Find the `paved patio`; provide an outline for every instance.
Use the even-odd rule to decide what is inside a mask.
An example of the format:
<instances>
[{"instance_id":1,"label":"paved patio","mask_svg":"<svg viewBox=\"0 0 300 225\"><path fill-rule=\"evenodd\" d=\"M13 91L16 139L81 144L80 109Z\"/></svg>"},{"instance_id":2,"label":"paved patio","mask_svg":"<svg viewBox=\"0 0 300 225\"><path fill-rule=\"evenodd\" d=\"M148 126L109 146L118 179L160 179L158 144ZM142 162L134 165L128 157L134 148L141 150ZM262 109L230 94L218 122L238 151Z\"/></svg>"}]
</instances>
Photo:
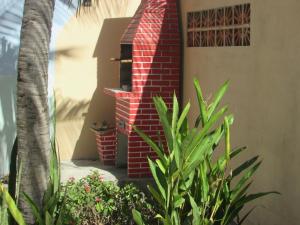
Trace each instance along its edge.
<instances>
[{"instance_id":1,"label":"paved patio","mask_svg":"<svg viewBox=\"0 0 300 225\"><path fill-rule=\"evenodd\" d=\"M106 166L102 165L100 161L96 160L73 160L71 161L61 161L61 178L62 182L63 182L67 181L70 177L74 177L77 180L83 177L88 175L92 170L97 170L103 176L104 180L109 181L113 181L118 182L128 180L127 176L126 172L127 173L126 169L117 168L113 166Z\"/></svg>"},{"instance_id":2,"label":"paved patio","mask_svg":"<svg viewBox=\"0 0 300 225\"><path fill-rule=\"evenodd\" d=\"M91 171L96 170L103 176L104 181L113 181L121 185L129 182L134 184L146 193L148 193L147 185L152 184L150 185L154 186L154 180L151 178L141 178L137 179L127 177L127 169L123 168L117 168L114 166L107 166L103 165L100 161L96 160L74 160L70 161L61 161L61 180L64 184L70 177L74 177L77 180L88 175Z\"/></svg>"}]
</instances>

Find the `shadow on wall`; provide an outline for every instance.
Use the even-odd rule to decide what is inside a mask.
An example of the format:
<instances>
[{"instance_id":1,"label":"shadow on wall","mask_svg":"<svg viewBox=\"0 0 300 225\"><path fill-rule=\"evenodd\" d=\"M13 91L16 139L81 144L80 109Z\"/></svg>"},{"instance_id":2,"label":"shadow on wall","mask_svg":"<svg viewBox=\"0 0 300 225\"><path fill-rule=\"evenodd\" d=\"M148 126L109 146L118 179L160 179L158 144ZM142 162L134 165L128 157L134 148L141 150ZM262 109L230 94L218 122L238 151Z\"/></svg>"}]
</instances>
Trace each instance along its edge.
<instances>
[{"instance_id":1,"label":"shadow on wall","mask_svg":"<svg viewBox=\"0 0 300 225\"><path fill-rule=\"evenodd\" d=\"M15 115L15 104L16 76L0 76L0 119L1 117L0 124L0 166L0 176L5 175L9 170L10 155L16 134Z\"/></svg>"},{"instance_id":2,"label":"shadow on wall","mask_svg":"<svg viewBox=\"0 0 300 225\"><path fill-rule=\"evenodd\" d=\"M16 134L15 116L16 88L17 66L20 30L23 12L24 0L1 0L0 7L0 176L4 175L9 173L9 167L11 151Z\"/></svg>"},{"instance_id":3,"label":"shadow on wall","mask_svg":"<svg viewBox=\"0 0 300 225\"><path fill-rule=\"evenodd\" d=\"M94 134L90 130L91 125L95 122L100 123L105 120L110 124L115 124L114 112L115 102L112 98L103 93L103 88L108 87L119 87L119 65L110 61L110 58L114 57L118 58L120 54L120 40L131 19L129 18L114 18L110 19L105 19L95 48L93 57L97 59L97 87L91 99L87 112L84 116L85 117L81 132L71 159L98 159ZM94 148L92 149L86 149L88 148Z\"/></svg>"},{"instance_id":4,"label":"shadow on wall","mask_svg":"<svg viewBox=\"0 0 300 225\"><path fill-rule=\"evenodd\" d=\"M0 160L1 164L0 169L0 176L5 175L9 170L10 155L16 133L15 122L15 103L16 81L16 76L10 75L12 76L4 76L0 73Z\"/></svg>"},{"instance_id":5,"label":"shadow on wall","mask_svg":"<svg viewBox=\"0 0 300 225\"><path fill-rule=\"evenodd\" d=\"M15 114L15 107L16 81L16 77L17 71L16 70L18 54L18 47L12 45L3 35L0 39L0 160L1 164L0 169L0 177L8 173L9 169L10 155L14 140L16 135Z\"/></svg>"},{"instance_id":6,"label":"shadow on wall","mask_svg":"<svg viewBox=\"0 0 300 225\"><path fill-rule=\"evenodd\" d=\"M17 73L16 69L17 65L18 51L18 47L14 46L10 43L9 43L5 37L0 37L1 46L0 51L0 75L14 75Z\"/></svg>"}]
</instances>

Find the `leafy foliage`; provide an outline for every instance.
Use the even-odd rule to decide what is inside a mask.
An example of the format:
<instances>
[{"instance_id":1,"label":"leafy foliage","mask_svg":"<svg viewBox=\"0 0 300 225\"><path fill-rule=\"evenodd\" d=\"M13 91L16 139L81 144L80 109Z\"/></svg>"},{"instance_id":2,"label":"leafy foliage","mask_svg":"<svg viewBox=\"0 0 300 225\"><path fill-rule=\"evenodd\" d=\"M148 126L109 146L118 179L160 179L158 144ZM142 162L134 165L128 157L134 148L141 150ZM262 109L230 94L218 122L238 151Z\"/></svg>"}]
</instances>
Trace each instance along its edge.
<instances>
[{"instance_id":1,"label":"leafy foliage","mask_svg":"<svg viewBox=\"0 0 300 225\"><path fill-rule=\"evenodd\" d=\"M139 129L135 127L135 131L148 143L157 154L158 158L157 160L148 159L151 171L156 184L156 188L149 186L149 190L163 211L156 216L160 224L169 225L191 224L196 225L228 225L235 221L238 225L242 224L250 213L240 219L239 215L241 211L247 203L265 195L278 192L268 192L253 194L248 194L247 192L251 184L251 178L261 163L256 156L232 170L229 162L247 148L232 149L230 142L230 127L233 123L233 115L226 115L228 110L227 106L219 108L219 105L223 96L228 88L228 81L217 91L211 104L207 104L203 97L202 91L198 81L194 79L194 84L196 91L200 113L193 128L189 128L187 117L190 107L190 102L186 105L181 114L179 112L179 105L176 96L173 97L173 107L171 112L161 97L154 97L154 103L159 116L167 144L167 148L162 147L162 143L157 143ZM142 219L143 212L141 213L136 209L132 211L135 221L139 225L143 225L148 223ZM220 151L222 147L218 147L222 140L225 143L223 153L215 160L216 156L216 152ZM238 181L233 182L234 179Z\"/></svg>"},{"instance_id":2,"label":"leafy foliage","mask_svg":"<svg viewBox=\"0 0 300 225\"><path fill-rule=\"evenodd\" d=\"M61 211L64 206L64 201L60 202L60 198L62 189L61 181L60 166L60 160L57 154L59 150L57 146L55 138L56 136L55 131L56 133L56 112L54 111L52 120L54 128L53 140L51 142L51 150L50 169L50 173L48 185L43 197L42 208L38 208L37 204L25 193L23 193L25 199L31 208L33 214L35 218L37 224L42 225L59 225L63 224L62 222ZM56 101L54 98L54 109L56 109Z\"/></svg>"},{"instance_id":3,"label":"leafy foliage","mask_svg":"<svg viewBox=\"0 0 300 225\"><path fill-rule=\"evenodd\" d=\"M47 188L44 194L42 208L38 208L38 207L29 196L25 193L23 193L25 199L30 206L33 214L35 218L37 224L42 225L62 225L61 210L63 207L64 202L59 203L61 190L61 185L59 161L56 150L54 142L51 153L52 153L50 164L50 176Z\"/></svg>"},{"instance_id":4,"label":"leafy foliage","mask_svg":"<svg viewBox=\"0 0 300 225\"><path fill-rule=\"evenodd\" d=\"M50 169L50 173L48 185L43 197L42 208L39 208L35 202L25 193L22 193L25 199L31 208L37 224L42 225L58 225L62 224L61 215L61 210L65 201L59 201L61 196L61 189L60 166L60 161L58 157L57 152L56 144L55 139L51 142L52 148L51 152ZM26 225L22 214L17 207L15 202L18 202L19 194L19 183L22 172L22 162L20 162L17 179L16 192L15 200L12 198L0 182L0 197L2 197L7 205L10 213L19 225ZM55 125L55 117L54 119L54 127ZM55 132L55 126L54 129Z\"/></svg>"},{"instance_id":5,"label":"leafy foliage","mask_svg":"<svg viewBox=\"0 0 300 225\"><path fill-rule=\"evenodd\" d=\"M16 189L14 198L10 195L9 191L5 188L3 183L0 180L0 199L1 203L0 208L0 217L1 225L8 225L13 219L17 224L22 225L26 225L23 215L18 208L16 204L16 202L18 202L19 197L19 193L20 177L22 173L22 160L19 165L18 172L18 174L16 178ZM7 180L6 183L8 183Z\"/></svg>"},{"instance_id":6,"label":"leafy foliage","mask_svg":"<svg viewBox=\"0 0 300 225\"><path fill-rule=\"evenodd\" d=\"M112 224L117 225L130 224L134 224L133 218L131 212L131 210L135 208L142 212L145 220L150 224L154 224L153 219L156 213L152 205L145 195L132 184L128 184L123 187L119 187L115 182L102 181L102 178L98 172L94 171L89 175L76 182L72 177L64 187L67 192L65 199L65 205L62 213L63 223L66 224L96 224Z\"/></svg>"},{"instance_id":7,"label":"leafy foliage","mask_svg":"<svg viewBox=\"0 0 300 225\"><path fill-rule=\"evenodd\" d=\"M0 210L0 217L1 225L3 222L3 225L8 224L8 209L12 216L19 225L26 225L25 221L22 214L17 207L14 200L13 199L7 190L3 185L4 184L0 183L0 198L2 205L1 203Z\"/></svg>"},{"instance_id":8,"label":"leafy foliage","mask_svg":"<svg viewBox=\"0 0 300 225\"><path fill-rule=\"evenodd\" d=\"M151 224L156 213L153 206L143 193L130 183L121 188L112 182L103 182L102 178L98 172L94 172L90 175L76 182L72 179L65 185L61 185L59 159L57 153L55 139L52 143L52 153L50 165L50 175L47 189L44 194L42 208L39 208L26 193L22 193L30 206L33 214L38 225L49 225L72 224L88 225L111 224L117 225L126 224L134 224L131 210L135 208L142 212L145 220ZM8 214L7 207L12 216L19 225L26 225L25 221L22 214L17 207L15 201L4 187L0 182L0 199L2 203L0 206L0 217L1 225L8 225ZM22 170L19 170L18 177L18 181L21 174ZM18 200L18 190L16 198Z\"/></svg>"},{"instance_id":9,"label":"leafy foliage","mask_svg":"<svg viewBox=\"0 0 300 225\"><path fill-rule=\"evenodd\" d=\"M2 225L7 225L8 223L8 215L6 203L3 198L0 198L1 203L0 208L0 221L4 224Z\"/></svg>"}]
</instances>

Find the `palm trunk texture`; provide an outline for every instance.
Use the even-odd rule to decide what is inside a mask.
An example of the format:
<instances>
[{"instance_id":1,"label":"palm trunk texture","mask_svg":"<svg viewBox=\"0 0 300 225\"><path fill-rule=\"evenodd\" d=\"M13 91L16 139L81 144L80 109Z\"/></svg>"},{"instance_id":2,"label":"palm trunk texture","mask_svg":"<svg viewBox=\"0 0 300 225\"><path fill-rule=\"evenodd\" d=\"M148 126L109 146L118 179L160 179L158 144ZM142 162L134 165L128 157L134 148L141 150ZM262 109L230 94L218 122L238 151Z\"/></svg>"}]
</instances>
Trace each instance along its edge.
<instances>
[{"instance_id":1,"label":"palm trunk texture","mask_svg":"<svg viewBox=\"0 0 300 225\"><path fill-rule=\"evenodd\" d=\"M17 94L17 125L18 147L18 163L22 162L22 173L20 185L20 193L25 192L40 206L42 205L42 200L44 192L46 188L49 175L50 139L49 133L48 86L48 71L49 47L54 7L54 0L25 0L24 11L21 32L21 38L18 65ZM34 220L30 208L25 202L21 193L20 198L19 206L24 214L25 219L28 224L33 224Z\"/></svg>"}]
</instances>

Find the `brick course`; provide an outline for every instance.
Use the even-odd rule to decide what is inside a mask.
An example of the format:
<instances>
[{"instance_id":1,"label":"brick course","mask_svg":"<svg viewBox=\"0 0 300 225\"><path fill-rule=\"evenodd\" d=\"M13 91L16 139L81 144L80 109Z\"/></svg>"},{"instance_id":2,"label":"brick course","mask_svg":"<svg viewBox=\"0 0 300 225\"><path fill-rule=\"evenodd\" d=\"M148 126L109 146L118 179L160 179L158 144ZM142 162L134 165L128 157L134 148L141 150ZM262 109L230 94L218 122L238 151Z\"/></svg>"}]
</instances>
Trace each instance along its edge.
<instances>
[{"instance_id":1,"label":"brick course","mask_svg":"<svg viewBox=\"0 0 300 225\"><path fill-rule=\"evenodd\" d=\"M133 124L158 141L158 131L163 132L152 100L153 96L162 96L168 106L172 106L172 97L174 93L179 94L180 60L181 54L178 16L176 0L142 0L141 4L124 34L121 40L121 44L133 44L132 57L133 61L132 66L132 92L121 93L112 95L116 98L116 132L120 132L128 135L128 176L132 178L139 178L151 175L148 165L147 156L155 160L156 156L151 149L132 129ZM126 122L124 129L117 125L122 121Z\"/></svg>"},{"instance_id":2,"label":"brick course","mask_svg":"<svg viewBox=\"0 0 300 225\"><path fill-rule=\"evenodd\" d=\"M116 133L114 128L113 130L102 132L98 132L94 131L96 137L96 141L98 153L100 160L104 165L115 165L116 145Z\"/></svg>"}]
</instances>

